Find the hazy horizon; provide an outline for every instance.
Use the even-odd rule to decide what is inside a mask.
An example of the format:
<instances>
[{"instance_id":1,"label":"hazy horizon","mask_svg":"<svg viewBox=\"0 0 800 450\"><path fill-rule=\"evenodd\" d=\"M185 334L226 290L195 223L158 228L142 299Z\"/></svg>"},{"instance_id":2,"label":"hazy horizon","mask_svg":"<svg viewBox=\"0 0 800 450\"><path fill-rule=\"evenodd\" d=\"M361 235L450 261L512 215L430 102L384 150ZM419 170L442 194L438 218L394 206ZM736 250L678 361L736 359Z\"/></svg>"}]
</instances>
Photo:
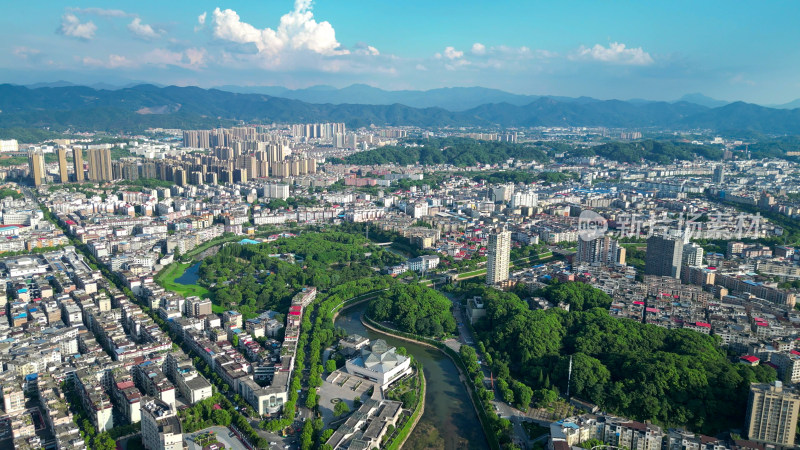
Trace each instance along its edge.
<instances>
[{"instance_id":1,"label":"hazy horizon","mask_svg":"<svg viewBox=\"0 0 800 450\"><path fill-rule=\"evenodd\" d=\"M800 13L800 3L764 2L759 7L719 1L646 3L576 1L569 4L513 1L500 5L478 2L408 0L400 9L395 3L360 0L345 2L299 0L262 2L231 1L224 4L202 0L188 6L174 2L144 3L126 0L113 3L115 9L103 8L104 3L78 1L67 3L52 1L17 3L0 18L0 66L3 70L2 82L26 84L64 79L77 84L116 83L127 80L146 80L158 84L209 87L225 85L268 85L297 89L321 84L342 87L360 82L386 90L426 90L450 86L481 86L519 94L623 99L674 100L688 93L701 93L712 98L778 105L800 98L800 85L794 75L800 67L800 58L794 58L793 35L800 33L791 21Z\"/></svg>"}]
</instances>

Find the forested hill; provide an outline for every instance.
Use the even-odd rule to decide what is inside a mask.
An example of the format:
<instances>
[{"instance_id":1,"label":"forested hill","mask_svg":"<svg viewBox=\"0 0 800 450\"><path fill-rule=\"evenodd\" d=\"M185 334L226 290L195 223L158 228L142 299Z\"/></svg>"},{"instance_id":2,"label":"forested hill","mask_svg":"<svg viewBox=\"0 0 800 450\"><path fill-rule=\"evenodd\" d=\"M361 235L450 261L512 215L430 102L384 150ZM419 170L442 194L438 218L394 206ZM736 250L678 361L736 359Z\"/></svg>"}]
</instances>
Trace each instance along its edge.
<instances>
[{"instance_id":1,"label":"forested hill","mask_svg":"<svg viewBox=\"0 0 800 450\"><path fill-rule=\"evenodd\" d=\"M669 163L675 160L693 160L701 157L711 160L720 160L724 154L720 146L698 145L681 142L647 140L634 142L612 142L588 148L576 148L566 144L546 142L540 142L521 144L475 140L464 138L448 138L411 141L420 147L388 146L368 151L356 153L345 158L346 163L361 165L388 164L410 165L418 162L423 165L442 164L450 164L458 166L471 166L477 164L497 164L512 158L523 161L548 162L548 153L564 153L568 156L599 156L618 162L639 163L642 159L659 163Z\"/></svg>"},{"instance_id":2,"label":"forested hill","mask_svg":"<svg viewBox=\"0 0 800 450\"><path fill-rule=\"evenodd\" d=\"M482 295L486 304L486 315L474 324L480 343L491 357L490 367L498 380L523 382L534 390L534 396L539 399L556 398L558 392L567 392L568 371L572 357L572 377L570 388L572 395L599 405L603 409L635 420L653 422L667 426L679 426L711 435L742 426L744 420L750 383L775 380L776 372L768 366L751 367L731 361L719 343L719 338L684 329L668 329L631 320L611 317L607 311L612 299L603 292L583 283L553 284L537 294L553 302L565 302L571 305L569 312L557 308L533 311L514 294L497 291L478 284L459 286L465 296Z\"/></svg>"},{"instance_id":3,"label":"forested hill","mask_svg":"<svg viewBox=\"0 0 800 450\"><path fill-rule=\"evenodd\" d=\"M549 147L545 143L527 144L516 144L503 142L481 141L464 138L446 138L444 139L431 139L415 141L419 147L405 147L387 146L373 150L356 153L345 158L346 163L361 165L385 164L412 165L418 163L425 165L442 164L450 164L464 167L479 164L495 164L503 162L511 158L518 160L544 162L549 160L546 151Z\"/></svg>"},{"instance_id":4,"label":"forested hill","mask_svg":"<svg viewBox=\"0 0 800 450\"><path fill-rule=\"evenodd\" d=\"M773 134L800 134L800 109L776 109L738 102L715 108L687 102L634 102L588 99L582 100L540 97L527 104L490 103L462 111L451 111L436 107L416 108L401 104L383 105L313 103L259 94L245 94L191 87L141 85L117 90L94 89L81 86L45 87L31 89L23 86L0 84L0 128L21 127L48 127L55 131L70 129L78 131L139 131L148 127L205 128L240 121L270 123L344 122L350 127L385 125L433 127L458 126L496 127L591 126L634 128L665 128L681 130L702 128L740 133L748 131Z\"/></svg>"},{"instance_id":5,"label":"forested hill","mask_svg":"<svg viewBox=\"0 0 800 450\"><path fill-rule=\"evenodd\" d=\"M585 149L575 150L572 154L578 156L587 156L594 155L620 162L639 163L642 159L664 164L677 160L692 160L701 157L711 160L721 160L724 152L720 146L701 145L679 142L645 140L637 142L613 142Z\"/></svg>"}]
</instances>

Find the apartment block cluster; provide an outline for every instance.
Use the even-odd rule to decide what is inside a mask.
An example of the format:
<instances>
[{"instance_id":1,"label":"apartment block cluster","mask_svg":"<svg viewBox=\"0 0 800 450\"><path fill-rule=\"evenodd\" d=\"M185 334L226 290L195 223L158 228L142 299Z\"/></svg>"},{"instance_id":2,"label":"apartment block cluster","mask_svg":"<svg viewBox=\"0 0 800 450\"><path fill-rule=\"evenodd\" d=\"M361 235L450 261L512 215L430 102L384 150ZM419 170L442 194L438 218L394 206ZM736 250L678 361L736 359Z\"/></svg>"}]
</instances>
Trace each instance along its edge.
<instances>
[{"instance_id":1,"label":"apartment block cluster","mask_svg":"<svg viewBox=\"0 0 800 450\"><path fill-rule=\"evenodd\" d=\"M243 321L242 315L235 311L226 311L220 316L212 314L210 301L191 297L185 299L176 294L166 292L160 287L147 288L144 296L155 308L158 303L158 313L167 319L177 333L181 335L192 350L197 355L235 392L251 405L260 416L278 413L288 399L291 376L293 371L300 324L304 310L316 297L316 288L305 288L294 297L284 327L272 318L275 314L265 313L259 318ZM252 338L262 336L278 337L281 329L285 330L282 344L272 338L261 345ZM180 374L180 364L171 363L173 373Z\"/></svg>"},{"instance_id":2,"label":"apartment block cluster","mask_svg":"<svg viewBox=\"0 0 800 450\"><path fill-rule=\"evenodd\" d=\"M53 248L67 245L69 241L62 231L44 219L42 210L32 209L30 203L24 199L15 200L9 197L0 201L0 253L11 252L28 252L39 249Z\"/></svg>"},{"instance_id":3,"label":"apartment block cluster","mask_svg":"<svg viewBox=\"0 0 800 450\"><path fill-rule=\"evenodd\" d=\"M695 433L680 429L664 428L651 424L603 414L588 413L570 417L551 423L548 450L569 450L589 441L598 441L609 446L639 450L683 449L702 450L765 450L770 447L763 442L739 439L727 440Z\"/></svg>"},{"instance_id":4,"label":"apartment block cluster","mask_svg":"<svg viewBox=\"0 0 800 450\"><path fill-rule=\"evenodd\" d=\"M0 375L3 389L4 411L11 417L24 417L38 408L52 438L40 446L83 448L83 440L68 408L67 398L77 402L98 432L106 431L116 426L140 421L142 400L146 395L165 401L175 411L175 385L163 373L168 372L181 387L180 380L196 380L192 387L198 389L194 396L184 396L197 400L211 396L210 384L184 364L184 373L176 377L171 370L162 371L172 349L171 341L142 310L86 263L73 247L68 246L61 250L41 254L6 258L1 261L4 291L1 299L11 298L3 309L0 332L4 336L1 357L4 370ZM15 433L14 439L42 439L28 427L20 427Z\"/></svg>"},{"instance_id":5,"label":"apartment block cluster","mask_svg":"<svg viewBox=\"0 0 800 450\"><path fill-rule=\"evenodd\" d=\"M713 437L674 428L665 428L648 423L643 423L598 412L597 406L575 399L571 400L572 405L587 413L570 417L551 423L548 444L549 450L567 450L578 447L590 441L598 441L612 447L645 450L672 449L717 450L765 450L779 448L794 448L796 441L796 428L800 411L800 395L795 388L787 387L780 381L769 383L751 383L749 391L745 421L742 428L748 441L731 434L728 438Z\"/></svg>"}]
</instances>

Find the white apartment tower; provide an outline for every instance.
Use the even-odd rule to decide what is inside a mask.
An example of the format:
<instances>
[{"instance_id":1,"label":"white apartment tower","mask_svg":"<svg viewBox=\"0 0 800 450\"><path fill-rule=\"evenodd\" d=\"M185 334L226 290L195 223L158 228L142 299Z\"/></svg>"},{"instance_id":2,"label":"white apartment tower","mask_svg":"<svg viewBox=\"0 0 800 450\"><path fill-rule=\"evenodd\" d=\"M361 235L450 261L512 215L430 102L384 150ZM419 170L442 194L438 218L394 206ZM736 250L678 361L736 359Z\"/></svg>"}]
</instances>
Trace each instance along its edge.
<instances>
[{"instance_id":1,"label":"white apartment tower","mask_svg":"<svg viewBox=\"0 0 800 450\"><path fill-rule=\"evenodd\" d=\"M489 237L487 257L487 273L486 284L493 285L508 279L509 273L509 266L511 239L511 232L506 230L497 228L490 233Z\"/></svg>"}]
</instances>

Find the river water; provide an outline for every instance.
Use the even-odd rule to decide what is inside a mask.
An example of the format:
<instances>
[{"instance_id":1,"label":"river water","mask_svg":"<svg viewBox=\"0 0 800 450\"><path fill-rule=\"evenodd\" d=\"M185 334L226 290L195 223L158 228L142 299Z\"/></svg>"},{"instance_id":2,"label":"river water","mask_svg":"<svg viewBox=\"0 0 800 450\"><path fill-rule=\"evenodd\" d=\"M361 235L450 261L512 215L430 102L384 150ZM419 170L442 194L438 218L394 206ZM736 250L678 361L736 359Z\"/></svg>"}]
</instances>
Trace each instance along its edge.
<instances>
[{"instance_id":1,"label":"river water","mask_svg":"<svg viewBox=\"0 0 800 450\"><path fill-rule=\"evenodd\" d=\"M360 317L368 306L364 303L342 311L334 324L344 329L350 334L359 334L370 339L385 339L391 346L404 347L422 364L426 379L425 411L420 421L404 445L404 449L486 449L488 445L478 418L465 387L459 379L459 373L454 363L438 350L395 338L368 329L360 322Z\"/></svg>"}]
</instances>

